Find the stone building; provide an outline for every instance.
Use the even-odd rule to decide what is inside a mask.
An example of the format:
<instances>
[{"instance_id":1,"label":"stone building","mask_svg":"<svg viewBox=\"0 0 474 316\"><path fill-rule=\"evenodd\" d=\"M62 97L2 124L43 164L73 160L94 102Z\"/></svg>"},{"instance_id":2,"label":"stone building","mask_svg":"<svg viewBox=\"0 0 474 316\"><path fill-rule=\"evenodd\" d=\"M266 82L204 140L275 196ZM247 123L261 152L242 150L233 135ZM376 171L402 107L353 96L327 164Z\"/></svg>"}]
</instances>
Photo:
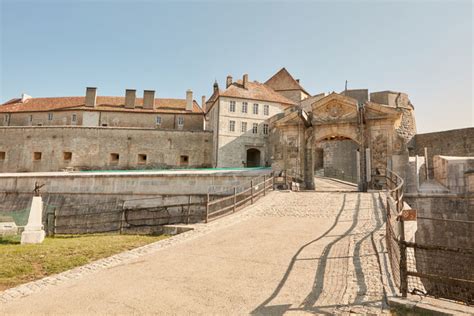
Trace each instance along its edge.
<instances>
[{"instance_id":1,"label":"stone building","mask_svg":"<svg viewBox=\"0 0 474 316\"><path fill-rule=\"evenodd\" d=\"M193 97L192 91L188 90L185 99L173 99L155 98L155 91L144 91L144 98L136 98L136 90L126 90L125 97L109 97L97 96L97 88L87 88L85 97L34 98L24 95L20 98L11 100L0 106L0 172L56 171L66 169L92 170L105 169L141 169L186 167L188 168L211 167L212 133L204 131L204 113Z\"/></svg>"},{"instance_id":2,"label":"stone building","mask_svg":"<svg viewBox=\"0 0 474 316\"><path fill-rule=\"evenodd\" d=\"M26 95L7 102L0 107L0 171L56 171L66 168L89 169L132 169L190 167L246 167L271 166L275 171L287 170L301 178L305 178L307 187L311 187L314 174L336 177L366 186L377 168L393 168L403 174L416 130L412 105L406 94L390 91L370 93L366 89L348 90L327 95L323 93L312 95L283 67L264 83L250 81L247 74L235 82L231 76L226 77L226 86L222 91L216 81L210 99L202 98L202 108L195 102L191 90L186 91L186 99L171 99L155 98L155 91L145 90L142 98L136 98L136 90L126 90L125 97L109 97L97 96L97 88L87 88L85 97L43 98L32 98Z\"/></svg>"},{"instance_id":3,"label":"stone building","mask_svg":"<svg viewBox=\"0 0 474 316\"><path fill-rule=\"evenodd\" d=\"M203 130L204 114L202 110L193 98L193 94L191 90L186 91L186 99L175 99L155 98L155 90L145 90L142 98L136 98L136 90L127 89L124 97L97 96L97 89L91 87L86 89L86 97L69 97L33 98L25 94L20 98L11 100L0 106L0 126L51 126L126 127L149 128L169 130Z\"/></svg>"},{"instance_id":4,"label":"stone building","mask_svg":"<svg viewBox=\"0 0 474 316\"><path fill-rule=\"evenodd\" d=\"M271 162L270 157L266 154L268 145L269 125L269 119L289 107L296 106L297 103L278 93L266 85L255 81L249 81L247 73L242 79L234 82L232 76L228 76L226 80L226 88L221 91L215 82L213 94L206 103L206 129L214 132L213 167L247 167L270 166Z\"/></svg>"}]
</instances>

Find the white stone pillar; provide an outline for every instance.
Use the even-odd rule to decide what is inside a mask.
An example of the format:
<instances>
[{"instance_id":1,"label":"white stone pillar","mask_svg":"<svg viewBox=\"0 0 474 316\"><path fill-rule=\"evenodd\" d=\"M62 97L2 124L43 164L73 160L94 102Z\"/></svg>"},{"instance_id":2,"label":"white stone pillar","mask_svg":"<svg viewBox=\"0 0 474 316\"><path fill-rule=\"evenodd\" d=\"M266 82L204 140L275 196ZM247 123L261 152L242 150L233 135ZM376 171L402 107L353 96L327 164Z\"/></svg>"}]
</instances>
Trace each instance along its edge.
<instances>
[{"instance_id":1,"label":"white stone pillar","mask_svg":"<svg viewBox=\"0 0 474 316\"><path fill-rule=\"evenodd\" d=\"M42 219L43 205L42 198L39 196L34 196L32 202L29 216L27 225L24 230L21 236L21 244L27 244L42 243L45 237L45 232L43 229Z\"/></svg>"}]
</instances>

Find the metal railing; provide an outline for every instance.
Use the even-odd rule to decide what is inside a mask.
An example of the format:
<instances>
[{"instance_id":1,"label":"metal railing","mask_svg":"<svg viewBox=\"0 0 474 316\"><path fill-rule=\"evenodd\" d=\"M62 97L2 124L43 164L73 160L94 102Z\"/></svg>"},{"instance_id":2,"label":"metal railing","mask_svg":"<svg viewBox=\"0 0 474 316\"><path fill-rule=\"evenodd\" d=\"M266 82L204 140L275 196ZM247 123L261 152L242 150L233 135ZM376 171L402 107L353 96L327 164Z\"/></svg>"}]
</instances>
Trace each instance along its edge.
<instances>
[{"instance_id":1,"label":"metal railing","mask_svg":"<svg viewBox=\"0 0 474 316\"><path fill-rule=\"evenodd\" d=\"M228 194L223 194L212 197L208 192L206 202L205 221L206 223L224 216L235 212L240 208L248 204L253 204L256 200L262 196L265 196L268 191L273 189L274 185L274 176L273 173L269 176L264 175L253 179L246 185L236 186L226 192Z\"/></svg>"},{"instance_id":2,"label":"metal railing","mask_svg":"<svg viewBox=\"0 0 474 316\"><path fill-rule=\"evenodd\" d=\"M463 302L470 305L474 304L474 271L471 266L474 261L474 249L450 247L438 245L407 241L405 234L405 220L430 221L435 221L441 225L471 225L467 227L463 227L463 231L474 231L474 222L461 220L422 217L410 218L410 209L404 206L404 181L399 175L390 170L385 170L385 174L378 174L373 177L377 180L384 179L383 187L386 191L386 242L393 280L403 297L406 297L408 293L421 294L450 299Z\"/></svg>"}]
</instances>

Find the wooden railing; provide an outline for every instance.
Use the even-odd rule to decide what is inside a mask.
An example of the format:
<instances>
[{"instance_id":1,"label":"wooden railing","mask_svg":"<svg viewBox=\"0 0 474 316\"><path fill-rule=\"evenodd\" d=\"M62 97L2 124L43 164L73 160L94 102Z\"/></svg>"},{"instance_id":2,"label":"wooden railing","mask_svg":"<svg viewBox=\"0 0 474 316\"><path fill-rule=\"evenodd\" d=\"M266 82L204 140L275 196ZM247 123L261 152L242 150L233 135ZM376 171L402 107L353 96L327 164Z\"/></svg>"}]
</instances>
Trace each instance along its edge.
<instances>
[{"instance_id":1,"label":"wooden railing","mask_svg":"<svg viewBox=\"0 0 474 316\"><path fill-rule=\"evenodd\" d=\"M223 194L215 195L213 199L210 193L207 194L205 216L205 222L207 223L211 221L234 212L239 208L247 204L253 204L260 196L265 196L268 191L273 189L275 176L272 172L269 176L265 175L255 178L245 185L237 187L234 187Z\"/></svg>"}]
</instances>

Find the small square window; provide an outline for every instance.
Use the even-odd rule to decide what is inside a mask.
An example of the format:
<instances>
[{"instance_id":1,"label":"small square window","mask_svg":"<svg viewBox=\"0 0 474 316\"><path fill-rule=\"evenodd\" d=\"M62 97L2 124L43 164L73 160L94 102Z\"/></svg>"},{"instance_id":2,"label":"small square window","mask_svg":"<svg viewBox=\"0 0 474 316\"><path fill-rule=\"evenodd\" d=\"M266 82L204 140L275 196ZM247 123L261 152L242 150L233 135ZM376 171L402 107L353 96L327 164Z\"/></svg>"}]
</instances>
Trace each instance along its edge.
<instances>
[{"instance_id":1,"label":"small square window","mask_svg":"<svg viewBox=\"0 0 474 316\"><path fill-rule=\"evenodd\" d=\"M189 157L185 155L181 155L180 158L180 165L185 166L189 164Z\"/></svg>"},{"instance_id":2,"label":"small square window","mask_svg":"<svg viewBox=\"0 0 474 316\"><path fill-rule=\"evenodd\" d=\"M110 162L113 163L118 163L119 161L120 155L117 153L111 153L110 156Z\"/></svg>"},{"instance_id":3,"label":"small square window","mask_svg":"<svg viewBox=\"0 0 474 316\"><path fill-rule=\"evenodd\" d=\"M138 154L138 164L146 164L147 162L147 155L145 154Z\"/></svg>"},{"instance_id":4,"label":"small square window","mask_svg":"<svg viewBox=\"0 0 474 316\"><path fill-rule=\"evenodd\" d=\"M33 160L36 161L40 161L42 158L42 152L34 152L33 155Z\"/></svg>"},{"instance_id":5,"label":"small square window","mask_svg":"<svg viewBox=\"0 0 474 316\"><path fill-rule=\"evenodd\" d=\"M0 161L1 161L5 160L6 156L6 152L2 151L0 151Z\"/></svg>"},{"instance_id":6,"label":"small square window","mask_svg":"<svg viewBox=\"0 0 474 316\"><path fill-rule=\"evenodd\" d=\"M72 152L63 152L63 160L66 161L71 161L72 159Z\"/></svg>"},{"instance_id":7,"label":"small square window","mask_svg":"<svg viewBox=\"0 0 474 316\"><path fill-rule=\"evenodd\" d=\"M184 117L180 116L178 118L178 128L183 128L184 124Z\"/></svg>"}]
</instances>

